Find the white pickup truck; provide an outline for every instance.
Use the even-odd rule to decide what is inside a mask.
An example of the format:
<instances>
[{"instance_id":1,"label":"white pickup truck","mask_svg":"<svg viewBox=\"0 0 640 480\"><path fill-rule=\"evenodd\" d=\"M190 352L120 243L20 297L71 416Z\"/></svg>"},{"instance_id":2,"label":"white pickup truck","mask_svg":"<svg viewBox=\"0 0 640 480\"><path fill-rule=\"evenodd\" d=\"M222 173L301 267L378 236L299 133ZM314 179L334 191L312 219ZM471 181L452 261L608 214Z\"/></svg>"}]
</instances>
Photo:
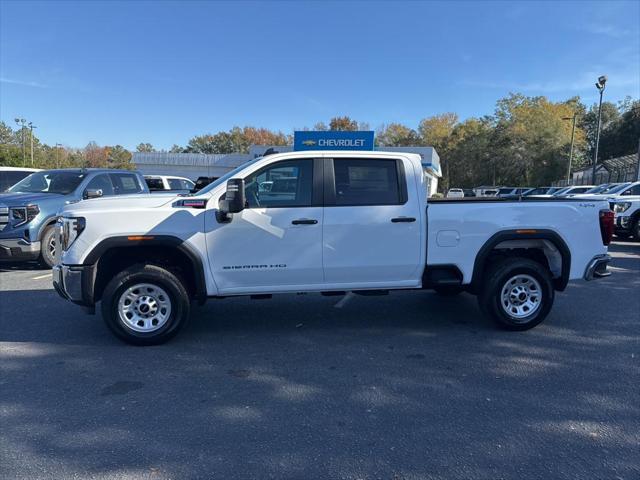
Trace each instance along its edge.
<instances>
[{"instance_id":1,"label":"white pickup truck","mask_svg":"<svg viewBox=\"0 0 640 480\"><path fill-rule=\"evenodd\" d=\"M321 151L276 154L249 161L192 196L109 197L65 206L58 221L60 251L53 273L53 285L61 296L92 311L100 301L103 319L118 337L133 344L158 344L171 338L187 323L191 305L212 297L247 295L261 299L277 293L308 292L336 295L352 292L367 295L384 294L396 289L433 289L446 295L466 291L478 296L480 309L500 325L511 330L526 330L540 323L551 310L555 292L564 290L569 280L592 279L608 275L607 247L613 233L613 213L605 201L527 198L513 199L489 198L427 200L426 184L419 155L387 152Z\"/></svg>"}]
</instances>

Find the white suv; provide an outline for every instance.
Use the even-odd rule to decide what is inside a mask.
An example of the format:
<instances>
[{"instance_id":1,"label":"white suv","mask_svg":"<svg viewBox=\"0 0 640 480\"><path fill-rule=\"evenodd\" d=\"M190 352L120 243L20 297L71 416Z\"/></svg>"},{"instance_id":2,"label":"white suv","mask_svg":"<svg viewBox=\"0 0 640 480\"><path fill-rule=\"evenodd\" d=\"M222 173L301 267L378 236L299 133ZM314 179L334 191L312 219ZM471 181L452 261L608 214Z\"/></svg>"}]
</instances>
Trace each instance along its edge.
<instances>
[{"instance_id":1,"label":"white suv","mask_svg":"<svg viewBox=\"0 0 640 480\"><path fill-rule=\"evenodd\" d=\"M169 191L173 193L189 193L195 187L195 183L187 178L174 176L154 175L145 175L144 177L151 193L160 192L165 192Z\"/></svg>"}]
</instances>

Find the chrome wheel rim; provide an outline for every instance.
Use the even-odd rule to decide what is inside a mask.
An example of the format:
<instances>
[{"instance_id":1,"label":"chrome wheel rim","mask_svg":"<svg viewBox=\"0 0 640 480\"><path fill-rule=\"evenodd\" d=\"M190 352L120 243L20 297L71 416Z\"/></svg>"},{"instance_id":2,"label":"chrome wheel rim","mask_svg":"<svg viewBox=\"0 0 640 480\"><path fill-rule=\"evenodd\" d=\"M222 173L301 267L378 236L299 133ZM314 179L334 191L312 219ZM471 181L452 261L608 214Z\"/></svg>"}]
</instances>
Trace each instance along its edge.
<instances>
[{"instance_id":1,"label":"chrome wheel rim","mask_svg":"<svg viewBox=\"0 0 640 480\"><path fill-rule=\"evenodd\" d=\"M147 333L155 331L161 328L167 321L171 313L171 301L169 296L165 290L156 285L145 283L132 285L122 293L118 301L118 314L121 320L126 327L136 332Z\"/></svg>"},{"instance_id":2,"label":"chrome wheel rim","mask_svg":"<svg viewBox=\"0 0 640 480\"><path fill-rule=\"evenodd\" d=\"M535 314L540 308L542 301L542 290L540 284L536 279L529 275L523 274L518 274L506 281L501 292L501 306L506 313L516 321L521 321Z\"/></svg>"}]
</instances>

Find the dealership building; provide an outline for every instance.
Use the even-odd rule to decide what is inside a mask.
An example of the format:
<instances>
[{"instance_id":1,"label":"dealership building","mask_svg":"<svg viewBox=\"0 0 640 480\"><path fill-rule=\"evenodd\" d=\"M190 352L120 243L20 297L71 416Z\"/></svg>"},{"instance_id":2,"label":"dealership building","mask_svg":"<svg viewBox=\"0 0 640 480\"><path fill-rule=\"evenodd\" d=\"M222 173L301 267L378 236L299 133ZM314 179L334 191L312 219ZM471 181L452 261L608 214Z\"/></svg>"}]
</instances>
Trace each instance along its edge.
<instances>
[{"instance_id":1,"label":"dealership building","mask_svg":"<svg viewBox=\"0 0 640 480\"><path fill-rule=\"evenodd\" d=\"M220 177L243 163L266 154L310 150L370 150L394 152L416 153L421 156L424 175L428 185L429 196L437 192L438 180L442 176L439 156L433 147L412 146L408 147L374 147L373 138L373 132L340 132L336 131L316 132L306 132L295 132L294 139L294 145L255 145L251 146L248 154L237 153L225 154L174 153L166 152L135 152L131 161L137 170L141 171L144 175L172 175L184 177L194 180L201 176L212 177Z\"/></svg>"}]
</instances>

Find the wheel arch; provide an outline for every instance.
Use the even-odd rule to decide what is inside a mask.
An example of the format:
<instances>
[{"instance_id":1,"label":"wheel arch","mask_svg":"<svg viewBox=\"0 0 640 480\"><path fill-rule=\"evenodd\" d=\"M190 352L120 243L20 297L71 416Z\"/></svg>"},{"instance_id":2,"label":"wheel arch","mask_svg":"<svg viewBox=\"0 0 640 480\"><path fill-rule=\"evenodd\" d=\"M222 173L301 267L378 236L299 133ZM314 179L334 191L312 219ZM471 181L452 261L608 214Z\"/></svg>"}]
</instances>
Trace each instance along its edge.
<instances>
[{"instance_id":1,"label":"wheel arch","mask_svg":"<svg viewBox=\"0 0 640 480\"><path fill-rule=\"evenodd\" d=\"M204 264L201 257L194 247L177 237L165 235L159 236L120 236L104 239L93 248L86 257L82 264L93 266L93 276L91 296L94 302L99 301L109 279L115 274L127 267L136 263L153 263L158 264L177 274L185 281L187 289L195 299L202 303L207 299L207 293Z\"/></svg>"},{"instance_id":2,"label":"wheel arch","mask_svg":"<svg viewBox=\"0 0 640 480\"><path fill-rule=\"evenodd\" d=\"M38 241L42 240L44 233L48 227L53 226L54 226L56 222L58 217L54 215L54 216L47 217L43 222L42 220L40 227L38 228L37 239Z\"/></svg>"},{"instance_id":3,"label":"wheel arch","mask_svg":"<svg viewBox=\"0 0 640 480\"><path fill-rule=\"evenodd\" d=\"M472 291L478 292L481 288L483 276L487 269L490 258L500 250L510 251L523 249L529 250L540 259L542 254L547 263L547 267L553 272L559 268L559 274L553 278L554 289L562 292L566 287L569 279L571 264L571 253L566 243L556 231L542 229L518 229L516 230L507 230L498 232L488 239L481 248L475 258L471 286ZM533 257L530 254L523 256Z\"/></svg>"}]
</instances>

